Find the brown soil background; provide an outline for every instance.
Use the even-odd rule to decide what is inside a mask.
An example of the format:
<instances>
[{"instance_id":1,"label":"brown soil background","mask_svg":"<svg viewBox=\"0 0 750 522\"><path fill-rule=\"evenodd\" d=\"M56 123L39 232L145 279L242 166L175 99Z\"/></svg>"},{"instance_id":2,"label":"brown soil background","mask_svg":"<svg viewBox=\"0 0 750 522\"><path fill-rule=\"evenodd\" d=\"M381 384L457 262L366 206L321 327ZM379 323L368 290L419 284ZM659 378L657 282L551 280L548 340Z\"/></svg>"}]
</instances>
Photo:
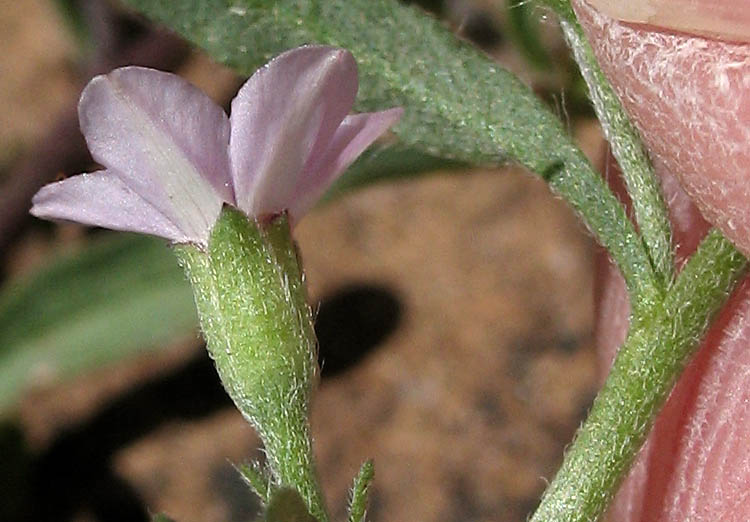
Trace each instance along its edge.
<instances>
[{"instance_id":1,"label":"brown soil background","mask_svg":"<svg viewBox=\"0 0 750 522\"><path fill-rule=\"evenodd\" d=\"M323 485L335 520L344 520L348 489L360 463L369 457L375 459L376 475L368 521L522 521L532 510L591 401L595 388L592 331L593 243L569 208L551 195L543 183L517 168L431 175L412 181L373 186L346 196L312 213L296 228L313 306L356 286L382 290L398 303L400 313L396 329L350 368L322 382L315 400L312 422ZM230 465L259 454L257 438L234 409L223 408L201 418L169 421L118 450L111 459L116 477L130 485L152 512L165 512L180 522L251 521L256 505ZM52 5L44 0L0 1L0 44L1 162L6 166L42 136L54 115L76 100L80 88L71 67L75 47ZM101 369L79 379L29 394L20 406L21 418L31 446L38 451L52 444L62 431L86 422L127 391L182 366L200 353L194 341L167 348L164 352ZM61 242L83 241L78 227L62 227L53 245L30 233L8 251L10 275L29 270L34 261L53 254ZM222 101L231 96L237 82L233 75L196 53L181 72ZM600 138L597 126L584 120L574 127L585 149L596 156ZM77 521L96 520L84 507L74 517Z\"/></svg>"}]
</instances>

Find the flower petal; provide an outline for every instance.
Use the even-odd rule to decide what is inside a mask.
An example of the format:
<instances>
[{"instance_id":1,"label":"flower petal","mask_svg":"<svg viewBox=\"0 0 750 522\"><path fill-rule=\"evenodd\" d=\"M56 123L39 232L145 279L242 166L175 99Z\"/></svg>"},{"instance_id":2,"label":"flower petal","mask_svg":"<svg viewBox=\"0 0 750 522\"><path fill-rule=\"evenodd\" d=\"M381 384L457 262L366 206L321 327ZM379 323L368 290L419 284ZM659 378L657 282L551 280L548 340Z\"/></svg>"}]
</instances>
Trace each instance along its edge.
<instances>
[{"instance_id":1,"label":"flower petal","mask_svg":"<svg viewBox=\"0 0 750 522\"><path fill-rule=\"evenodd\" d=\"M137 232L160 236L175 242L190 242L196 239L185 237L181 230L165 216L122 182L119 177L108 171L100 171L94 173L82 174L44 187L33 197L31 214L44 219L58 219L118 230Z\"/></svg>"},{"instance_id":2,"label":"flower petal","mask_svg":"<svg viewBox=\"0 0 750 522\"><path fill-rule=\"evenodd\" d=\"M170 219L186 236L206 241L224 201L234 202L229 174L227 149L229 136L229 123L225 113L202 92L178 76L140 67L125 67L93 79L83 92L79 105L79 116L82 130L94 159L105 167L114 169L124 184Z\"/></svg>"},{"instance_id":3,"label":"flower petal","mask_svg":"<svg viewBox=\"0 0 750 522\"><path fill-rule=\"evenodd\" d=\"M315 150L325 150L339 125L352 107L357 92L357 79L356 64L351 54L343 49L321 46L306 46L289 51L274 59L254 74L242 88L232 103L231 122L230 157L236 197L238 207L250 215L258 215L257 208L283 209L288 207L304 165Z\"/></svg>"},{"instance_id":4,"label":"flower petal","mask_svg":"<svg viewBox=\"0 0 750 522\"><path fill-rule=\"evenodd\" d=\"M329 187L354 161L366 149L389 128L399 120L403 113L403 108L395 108L374 113L364 113L347 116L337 130L326 151L315 156L310 157L296 188L294 197L289 206L289 211L293 222L302 217L317 201ZM262 209L267 213L273 213L284 209Z\"/></svg>"}]
</instances>

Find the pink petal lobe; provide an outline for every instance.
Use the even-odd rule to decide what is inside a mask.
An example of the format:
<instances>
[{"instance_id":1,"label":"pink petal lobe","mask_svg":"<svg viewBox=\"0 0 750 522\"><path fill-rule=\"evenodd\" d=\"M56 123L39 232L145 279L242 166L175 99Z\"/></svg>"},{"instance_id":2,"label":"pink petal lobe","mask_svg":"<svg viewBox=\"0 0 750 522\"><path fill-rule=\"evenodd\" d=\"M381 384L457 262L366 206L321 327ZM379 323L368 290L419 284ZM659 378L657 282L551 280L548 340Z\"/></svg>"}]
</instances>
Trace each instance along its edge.
<instances>
[{"instance_id":1,"label":"pink petal lobe","mask_svg":"<svg viewBox=\"0 0 750 522\"><path fill-rule=\"evenodd\" d=\"M347 116L336 131L327 150L310 157L296 188L296 195L288 208L293 222L298 220L313 206L336 179L378 138L400 119L403 113L403 108L395 108L374 113L363 113Z\"/></svg>"},{"instance_id":2,"label":"pink petal lobe","mask_svg":"<svg viewBox=\"0 0 750 522\"><path fill-rule=\"evenodd\" d=\"M640 131L659 171L676 175L706 219L716 226L746 254L750 254L750 107L750 43L735 43L710 39L683 33L675 33L651 26L635 25L620 22L600 13L583 1L579 0L574 3L578 15L606 75L611 79L615 90ZM693 1L694 5L710 3ZM727 7L734 3L725 1Z\"/></svg>"},{"instance_id":3,"label":"pink petal lobe","mask_svg":"<svg viewBox=\"0 0 750 522\"><path fill-rule=\"evenodd\" d=\"M289 51L277 57L255 73L241 89L232 104L230 154L237 206L250 215L260 215L259 209L276 211L288 208L304 166L311 155L316 156L326 149L336 130L353 105L357 89L357 72L354 57L346 50L323 46L306 46Z\"/></svg>"},{"instance_id":4,"label":"pink petal lobe","mask_svg":"<svg viewBox=\"0 0 750 522\"><path fill-rule=\"evenodd\" d=\"M139 67L125 67L95 78L86 87L79 103L79 116L82 130L94 159L120 176L123 183L166 216L188 236L206 240L224 201L233 202L228 156L229 124L226 114L201 91L176 75Z\"/></svg>"},{"instance_id":5,"label":"pink petal lobe","mask_svg":"<svg viewBox=\"0 0 750 522\"><path fill-rule=\"evenodd\" d=\"M180 229L165 216L121 181L119 177L108 171L99 172L78 175L43 187L33 198L31 213L39 218L70 221L117 230L143 233L158 236L177 243L196 242L196 238L186 237Z\"/></svg>"}]
</instances>

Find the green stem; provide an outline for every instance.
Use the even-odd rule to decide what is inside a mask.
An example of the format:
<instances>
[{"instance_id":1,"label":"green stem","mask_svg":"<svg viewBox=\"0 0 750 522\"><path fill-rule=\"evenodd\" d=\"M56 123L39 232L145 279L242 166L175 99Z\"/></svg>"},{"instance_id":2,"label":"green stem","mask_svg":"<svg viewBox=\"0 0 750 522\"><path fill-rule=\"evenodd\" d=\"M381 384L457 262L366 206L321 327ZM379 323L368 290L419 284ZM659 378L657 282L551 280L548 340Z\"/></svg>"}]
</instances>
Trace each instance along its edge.
<instances>
[{"instance_id":1,"label":"green stem","mask_svg":"<svg viewBox=\"0 0 750 522\"><path fill-rule=\"evenodd\" d=\"M561 20L561 25L588 87L594 107L614 156L620 166L631 199L636 220L653 264L655 272L659 277L664 288L668 287L674 279L674 253L671 243L671 227L660 184L647 153L642 145L640 137L599 65L579 23L573 18Z\"/></svg>"},{"instance_id":2,"label":"green stem","mask_svg":"<svg viewBox=\"0 0 750 522\"><path fill-rule=\"evenodd\" d=\"M712 319L746 269L747 261L718 231L712 230L682 271L663 302L645 317L641 317L618 353L609 377L595 401L589 416L566 455L562 467L546 492L531 522L593 522L603 514L646 437L655 417L682 371L696 350Z\"/></svg>"},{"instance_id":3,"label":"green stem","mask_svg":"<svg viewBox=\"0 0 750 522\"><path fill-rule=\"evenodd\" d=\"M308 421L309 401L317 374L317 353L311 313L306 301L306 293L288 223L284 218L265 224L255 223L236 210L226 206L212 232L207 251L188 245L177 246L175 250L191 282L207 347L226 390L245 418L255 427L264 443L268 463L276 486L294 488L301 495L312 515L320 522L328 522L328 516L316 474Z\"/></svg>"}]
</instances>

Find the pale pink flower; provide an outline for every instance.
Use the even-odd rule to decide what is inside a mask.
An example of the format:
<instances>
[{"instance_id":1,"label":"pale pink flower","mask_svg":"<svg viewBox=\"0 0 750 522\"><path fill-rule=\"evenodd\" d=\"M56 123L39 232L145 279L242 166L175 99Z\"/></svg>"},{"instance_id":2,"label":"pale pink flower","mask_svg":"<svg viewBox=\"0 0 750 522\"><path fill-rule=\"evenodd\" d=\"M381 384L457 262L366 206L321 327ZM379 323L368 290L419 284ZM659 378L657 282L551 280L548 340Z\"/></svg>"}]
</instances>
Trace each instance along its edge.
<instances>
[{"instance_id":1,"label":"pale pink flower","mask_svg":"<svg viewBox=\"0 0 750 522\"><path fill-rule=\"evenodd\" d=\"M79 104L80 125L93 158L106 169L79 175L43 187L34 197L31 213L41 218L66 220L114 229L152 234L177 243L205 244L225 202L258 219L288 211L292 221L297 221L360 154L402 116L402 109L396 108L380 112L349 115L358 89L356 63L347 50L322 46L305 46L286 52L265 65L246 82L232 102L231 117L198 89L176 75L140 67L124 67L93 79L83 91Z\"/></svg>"}]
</instances>

